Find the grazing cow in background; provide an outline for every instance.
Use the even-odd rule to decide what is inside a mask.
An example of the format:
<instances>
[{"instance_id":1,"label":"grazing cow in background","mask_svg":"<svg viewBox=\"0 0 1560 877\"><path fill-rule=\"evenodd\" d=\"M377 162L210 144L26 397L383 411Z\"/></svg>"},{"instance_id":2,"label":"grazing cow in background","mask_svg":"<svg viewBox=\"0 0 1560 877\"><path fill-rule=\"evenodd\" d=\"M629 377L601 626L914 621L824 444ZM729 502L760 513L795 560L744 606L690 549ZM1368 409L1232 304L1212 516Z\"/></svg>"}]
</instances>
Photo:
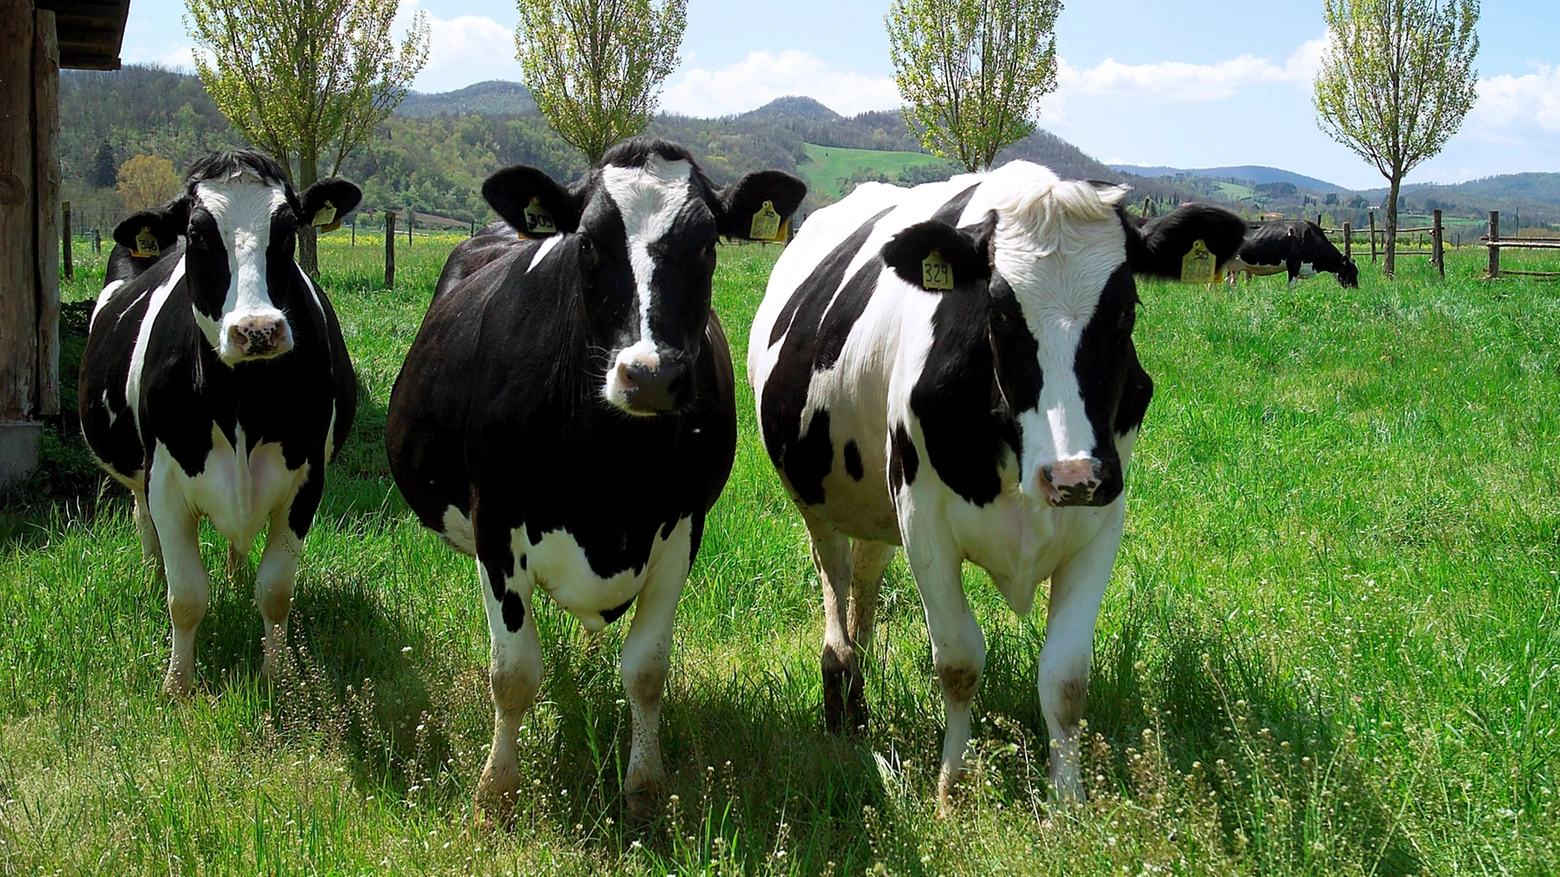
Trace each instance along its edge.
<instances>
[{"instance_id":1,"label":"grazing cow in background","mask_svg":"<svg viewBox=\"0 0 1560 877\"><path fill-rule=\"evenodd\" d=\"M79 380L79 413L87 444L108 473L131 489L144 556L158 561L165 571L173 630L171 655L164 686L169 695L185 696L193 684L195 635L208 605L209 577L200 554L198 523L204 515L230 544L230 569L246 564L251 543L263 528L267 534L254 588L264 627L266 671L280 658L302 544L321 498L326 464L346 440L355 414L356 379L331 302L293 261L296 229L326 211L344 215L361 200L357 187L343 180L324 179L297 196L276 162L255 152L216 153L194 163L180 196L162 207L134 214L117 227L108 278L94 313ZM129 256L138 239L155 241L160 257L149 261Z\"/></svg>"},{"instance_id":2,"label":"grazing cow in background","mask_svg":"<svg viewBox=\"0 0 1560 877\"><path fill-rule=\"evenodd\" d=\"M478 805L507 820L519 788L517 731L541 684L544 666L531 602L537 585L588 630L598 631L639 602L622 648L621 668L632 719L632 741L623 788L631 806L642 810L665 777L657 731L676 605L700 543L706 515L723 489L734 459L736 431L733 373L727 341L710 303L718 237L770 237L806 194L802 181L776 171L753 173L723 190L712 185L682 147L652 139L634 139L614 146L585 178L565 189L539 170L512 166L485 181L482 195L505 221L455 248L392 393L387 426L388 457L398 485L419 520L476 561L490 629L494 737L477 792Z\"/></svg>"},{"instance_id":3,"label":"grazing cow in background","mask_svg":"<svg viewBox=\"0 0 1560 877\"><path fill-rule=\"evenodd\" d=\"M1230 285L1234 287L1242 271L1249 276L1266 276L1287 271L1291 286L1300 278L1309 278L1320 272L1332 272L1346 289L1358 287L1358 269L1351 258L1345 258L1327 238L1320 226L1305 220L1278 220L1280 221L1248 223L1243 243L1233 260L1225 267Z\"/></svg>"},{"instance_id":4,"label":"grazing cow in background","mask_svg":"<svg viewBox=\"0 0 1560 877\"><path fill-rule=\"evenodd\" d=\"M896 546L903 544L921 596L947 716L938 799L946 809L970 734L970 705L985 663L984 637L962 590L961 564L966 558L985 568L1014 611L1028 614L1040 582L1051 579L1046 635L1038 672L1040 701L1053 743L1050 772L1055 793L1081 795L1076 757L1096 618L1121 538L1124 518L1123 475L1153 388L1131 341L1138 298L1133 274L1180 277L1184 258L1200 239L1220 265L1238 249L1245 223L1215 207L1189 206L1148 224L1131 220L1120 207L1127 188L1105 183L1062 181L1044 167L1017 160L991 172L905 189L868 182L837 204L815 212L779 260L751 329L749 365L765 447L806 523L824 593L826 627L822 655L827 727L852 730L867 720L859 658L869 644L881 575Z\"/></svg>"}]
</instances>

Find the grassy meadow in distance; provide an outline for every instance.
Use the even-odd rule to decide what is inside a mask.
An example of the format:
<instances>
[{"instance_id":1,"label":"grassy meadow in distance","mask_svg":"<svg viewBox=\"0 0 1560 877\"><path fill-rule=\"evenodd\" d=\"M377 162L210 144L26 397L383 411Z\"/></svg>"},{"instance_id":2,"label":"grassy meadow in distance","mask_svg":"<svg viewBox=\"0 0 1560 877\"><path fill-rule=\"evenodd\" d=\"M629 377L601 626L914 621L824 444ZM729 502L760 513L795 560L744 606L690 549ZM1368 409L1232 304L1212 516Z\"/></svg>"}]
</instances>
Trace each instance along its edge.
<instances>
[{"instance_id":1,"label":"grassy meadow in distance","mask_svg":"<svg viewBox=\"0 0 1560 877\"><path fill-rule=\"evenodd\" d=\"M1358 291L1323 276L1290 288L1278 277L1230 289L1142 282L1137 348L1157 387L1128 480L1128 529L1099 624L1089 702L1088 803L1060 809L1046 804L1044 729L1034 685L1045 612L1017 619L978 569L966 566L969 594L988 637L989 658L976 704L975 764L951 819L934 817L942 712L918 599L901 556L889 570L868 682L873 722L863 740L834 739L821 729L820 600L803 530L756 437L751 396L739 380L739 455L680 606L662 729L671 787L656 818L630 820L620 801L629 722L616 668L624 623L594 639L544 599L536 602L548 675L521 737L521 775L531 781L512 832L473 828L470 800L491 737L486 628L473 565L416 524L388 475L382 434L389 392L453 238L400 244L397 289L382 289L382 239L338 232L322 245L323 281L340 314L363 389L357 426L335 465L301 565L292 630L295 660L276 684L260 681L260 624L251 593L223 574L224 543L205 531L214 595L198 641L196 696L183 704L160 695L170 626L161 586L141 560L127 493L94 470L73 427L48 435L46 469L0 503L0 873L7 874L715 874L1545 874L1560 871L1560 729L1560 286L1521 280L1479 281L1483 249L1452 252L1445 281L1413 257L1389 283L1366 261ZM778 248L722 247L715 294L742 375L747 330ZM103 262L79 250L75 282L66 285L66 405ZM1507 252L1505 262L1557 266L1551 256Z\"/></svg>"}]
</instances>

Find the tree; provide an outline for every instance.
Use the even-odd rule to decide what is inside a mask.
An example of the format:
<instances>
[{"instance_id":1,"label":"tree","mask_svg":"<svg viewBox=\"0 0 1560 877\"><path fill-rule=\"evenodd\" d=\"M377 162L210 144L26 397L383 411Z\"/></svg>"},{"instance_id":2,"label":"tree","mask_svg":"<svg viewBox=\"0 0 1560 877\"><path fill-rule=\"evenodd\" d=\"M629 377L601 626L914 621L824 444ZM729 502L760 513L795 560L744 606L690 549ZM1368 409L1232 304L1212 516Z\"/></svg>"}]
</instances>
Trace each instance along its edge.
<instances>
[{"instance_id":1,"label":"tree","mask_svg":"<svg viewBox=\"0 0 1560 877\"><path fill-rule=\"evenodd\" d=\"M118 178L118 171L116 165L113 147L108 141L104 140L97 151L92 164L92 168L88 175L89 181L95 188L106 188L114 186Z\"/></svg>"},{"instance_id":2,"label":"tree","mask_svg":"<svg viewBox=\"0 0 1560 877\"><path fill-rule=\"evenodd\" d=\"M894 0L885 18L899 93L908 104L904 112L907 121L930 153L962 163L970 172L989 167L1001 149L1033 133L1041 98L1056 87L1055 24L1062 0Z\"/></svg>"},{"instance_id":3,"label":"tree","mask_svg":"<svg viewBox=\"0 0 1560 877\"><path fill-rule=\"evenodd\" d=\"M301 191L319 180L322 155L334 176L347 156L364 143L401 100L428 57L429 31L425 13L418 12L398 44L390 32L399 0L189 0L185 28L198 47L194 60L201 80L219 108L246 138L281 161L295 190ZM299 233L299 261L310 274L318 273L315 229L306 226Z\"/></svg>"},{"instance_id":4,"label":"tree","mask_svg":"<svg viewBox=\"0 0 1560 877\"><path fill-rule=\"evenodd\" d=\"M542 114L564 140L584 152L593 165L615 141L641 133L655 112L660 83L675 69L686 20L686 0L662 0L658 6L650 0L518 0L519 17L515 42L523 76Z\"/></svg>"},{"instance_id":5,"label":"tree","mask_svg":"<svg viewBox=\"0 0 1560 877\"><path fill-rule=\"evenodd\" d=\"M1476 97L1477 71L1472 67L1480 45L1475 29L1480 13L1479 0L1325 0L1324 15L1329 33L1321 68L1314 82L1314 101L1321 130L1374 165L1390 183L1387 197L1385 275L1393 276L1400 185L1407 172L1440 151L1448 139L1456 133Z\"/></svg>"},{"instance_id":6,"label":"tree","mask_svg":"<svg viewBox=\"0 0 1560 877\"><path fill-rule=\"evenodd\" d=\"M173 198L179 191L181 180L170 160L150 155L137 155L127 160L118 168L118 191L126 211L133 212L159 205Z\"/></svg>"}]
</instances>

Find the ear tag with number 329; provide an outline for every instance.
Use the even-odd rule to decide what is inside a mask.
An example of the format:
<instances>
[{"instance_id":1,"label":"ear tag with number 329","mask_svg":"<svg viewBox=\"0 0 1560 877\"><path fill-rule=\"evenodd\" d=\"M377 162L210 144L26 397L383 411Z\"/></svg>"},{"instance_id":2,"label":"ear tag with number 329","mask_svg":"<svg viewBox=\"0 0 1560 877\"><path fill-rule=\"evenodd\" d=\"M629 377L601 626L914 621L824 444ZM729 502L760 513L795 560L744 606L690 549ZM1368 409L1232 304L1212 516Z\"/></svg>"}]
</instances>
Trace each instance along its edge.
<instances>
[{"instance_id":1,"label":"ear tag with number 329","mask_svg":"<svg viewBox=\"0 0 1560 877\"><path fill-rule=\"evenodd\" d=\"M541 205L539 197L533 197L524 211L526 228L525 233L530 234L546 235L556 233L558 230L554 220L549 211Z\"/></svg>"},{"instance_id":2,"label":"ear tag with number 329","mask_svg":"<svg viewBox=\"0 0 1560 877\"><path fill-rule=\"evenodd\" d=\"M784 242L785 238L781 233L781 218L774 208L772 201L765 200L760 209L753 215L749 237L754 240L772 242Z\"/></svg>"},{"instance_id":3,"label":"ear tag with number 329","mask_svg":"<svg viewBox=\"0 0 1560 877\"><path fill-rule=\"evenodd\" d=\"M1217 267L1215 257L1208 249L1204 241L1199 239L1194 242L1190 251L1182 260L1181 283L1212 283L1216 278Z\"/></svg>"},{"instance_id":4,"label":"ear tag with number 329","mask_svg":"<svg viewBox=\"0 0 1560 877\"><path fill-rule=\"evenodd\" d=\"M332 202L327 199L323 205L316 213L311 221L311 225L318 227L320 233L328 233L341 227L342 223L337 218L337 211Z\"/></svg>"},{"instance_id":5,"label":"ear tag with number 329","mask_svg":"<svg viewBox=\"0 0 1560 877\"><path fill-rule=\"evenodd\" d=\"M135 237L131 256L143 258L156 257L160 255L160 246L157 238L152 233L149 226L144 226Z\"/></svg>"},{"instance_id":6,"label":"ear tag with number 329","mask_svg":"<svg viewBox=\"0 0 1560 877\"><path fill-rule=\"evenodd\" d=\"M954 289L954 282L951 265L938 250L933 249L921 263L922 271L922 287L928 290L939 290L950 291Z\"/></svg>"}]
</instances>

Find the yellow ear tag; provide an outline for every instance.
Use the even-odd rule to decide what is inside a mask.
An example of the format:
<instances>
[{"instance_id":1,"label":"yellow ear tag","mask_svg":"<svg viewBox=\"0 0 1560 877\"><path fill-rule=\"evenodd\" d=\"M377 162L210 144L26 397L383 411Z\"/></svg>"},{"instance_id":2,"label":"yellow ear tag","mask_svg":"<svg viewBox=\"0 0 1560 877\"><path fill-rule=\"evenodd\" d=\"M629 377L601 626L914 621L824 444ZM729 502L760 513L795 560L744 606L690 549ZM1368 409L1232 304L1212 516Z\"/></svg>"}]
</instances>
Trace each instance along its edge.
<instances>
[{"instance_id":1,"label":"yellow ear tag","mask_svg":"<svg viewBox=\"0 0 1560 877\"><path fill-rule=\"evenodd\" d=\"M1203 240L1197 240L1182 261L1181 282L1188 283L1210 283L1215 281L1218 267L1214 255L1207 248Z\"/></svg>"},{"instance_id":2,"label":"yellow ear tag","mask_svg":"<svg viewBox=\"0 0 1560 877\"><path fill-rule=\"evenodd\" d=\"M526 229L524 231L526 235L544 235L556 233L558 229L551 214L541 205L539 197L533 197L524 211Z\"/></svg>"},{"instance_id":3,"label":"yellow ear tag","mask_svg":"<svg viewBox=\"0 0 1560 877\"><path fill-rule=\"evenodd\" d=\"M786 237L780 236L782 221L781 216L775 211L772 201L766 200L758 212L753 215L749 236L752 240L772 242L784 242Z\"/></svg>"},{"instance_id":4,"label":"yellow ear tag","mask_svg":"<svg viewBox=\"0 0 1560 877\"><path fill-rule=\"evenodd\" d=\"M311 220L311 225L318 227L320 233L328 233L341 227L342 223L337 217L337 211L332 202L327 199Z\"/></svg>"},{"instance_id":5,"label":"yellow ear tag","mask_svg":"<svg viewBox=\"0 0 1560 877\"><path fill-rule=\"evenodd\" d=\"M143 258L156 257L160 255L160 246L157 238L152 233L149 226L144 226L135 238L131 256Z\"/></svg>"},{"instance_id":6,"label":"yellow ear tag","mask_svg":"<svg viewBox=\"0 0 1560 877\"><path fill-rule=\"evenodd\" d=\"M922 285L924 289L950 291L954 289L954 282L951 265L937 249L933 249L921 263L922 271Z\"/></svg>"}]
</instances>

